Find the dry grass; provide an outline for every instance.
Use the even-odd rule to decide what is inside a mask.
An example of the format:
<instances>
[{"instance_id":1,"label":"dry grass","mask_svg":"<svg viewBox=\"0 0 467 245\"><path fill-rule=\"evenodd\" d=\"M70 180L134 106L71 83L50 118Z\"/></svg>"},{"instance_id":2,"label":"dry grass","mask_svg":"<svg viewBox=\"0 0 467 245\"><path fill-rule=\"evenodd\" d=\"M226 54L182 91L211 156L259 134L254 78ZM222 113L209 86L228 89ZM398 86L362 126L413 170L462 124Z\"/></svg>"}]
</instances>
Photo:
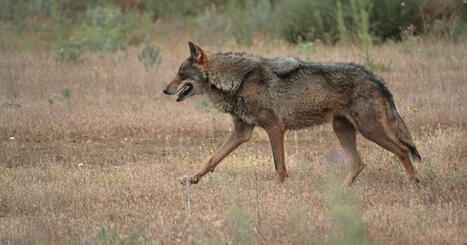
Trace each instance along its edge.
<instances>
[{"instance_id":1,"label":"dry grass","mask_svg":"<svg viewBox=\"0 0 467 245\"><path fill-rule=\"evenodd\" d=\"M179 184L179 178L195 170L204 163L228 133L230 125L229 116L203 112L197 109L200 97L177 104L172 97L156 96L164 84L172 78L188 51L185 43L160 40L163 50L163 61L157 72L147 73L136 58L137 48L111 56L88 55L83 62L76 64L60 64L53 53L47 50L3 51L0 55L0 103L8 101L9 85L20 91L14 102L22 105L20 109L0 108L0 244L187 244L248 243L271 244L336 243L336 237L346 239L350 233L343 232L331 211L340 204L329 203L329 187L342 180L346 171L338 141L328 125L287 134L286 149L289 177L283 186L275 186L272 156L266 134L257 128L252 140L235 151L212 173L191 189L192 221L188 219L186 187ZM467 98L467 65L465 44L426 41L409 44L410 54L400 51L401 45L392 44L371 48L375 59L386 63L392 58L392 72L382 74L395 97L396 106L408 125L424 161L415 164L422 183L419 188L408 185L403 167L392 155L359 136L359 147L367 167L347 194L358 200L352 204L361 218L368 237L378 244L465 244L467 219ZM362 63L356 48L318 46L311 59L317 61L345 61ZM268 45L258 42L251 47L227 47L223 50L236 49L270 57L296 55L296 48L278 43ZM61 93L67 87L71 89L70 105ZM408 108L408 103L420 109L416 113Z\"/></svg>"}]
</instances>

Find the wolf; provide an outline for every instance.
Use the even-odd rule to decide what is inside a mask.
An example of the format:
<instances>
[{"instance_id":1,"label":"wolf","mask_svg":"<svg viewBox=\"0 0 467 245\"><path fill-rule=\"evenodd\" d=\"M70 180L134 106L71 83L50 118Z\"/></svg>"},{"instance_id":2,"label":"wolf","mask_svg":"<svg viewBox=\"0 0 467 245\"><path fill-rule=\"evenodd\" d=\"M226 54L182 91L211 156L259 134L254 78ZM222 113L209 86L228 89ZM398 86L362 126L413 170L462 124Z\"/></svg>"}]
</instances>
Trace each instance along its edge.
<instances>
[{"instance_id":1,"label":"wolf","mask_svg":"<svg viewBox=\"0 0 467 245\"><path fill-rule=\"evenodd\" d=\"M211 171L230 153L243 143L249 140L255 127L261 127L267 132L273 152L277 183L282 183L288 175L285 163L284 146L284 135L287 130L296 130L325 123L331 122L334 131L350 161L350 168L342 186L350 186L365 166L356 148L356 132L394 154L402 163L411 182L419 182L410 158L410 153L420 160L420 155L403 120L396 110L392 95L384 83L383 79L359 65L351 63L317 63L305 62L295 58L280 58L270 59L243 53L207 53L193 42L189 42L190 56L181 64L175 78L161 91L168 95L178 94L176 101L180 102L195 95L204 95L219 110L232 115L233 129L230 135L220 147L199 170L181 180L182 184L196 184L206 174Z\"/></svg>"}]
</instances>

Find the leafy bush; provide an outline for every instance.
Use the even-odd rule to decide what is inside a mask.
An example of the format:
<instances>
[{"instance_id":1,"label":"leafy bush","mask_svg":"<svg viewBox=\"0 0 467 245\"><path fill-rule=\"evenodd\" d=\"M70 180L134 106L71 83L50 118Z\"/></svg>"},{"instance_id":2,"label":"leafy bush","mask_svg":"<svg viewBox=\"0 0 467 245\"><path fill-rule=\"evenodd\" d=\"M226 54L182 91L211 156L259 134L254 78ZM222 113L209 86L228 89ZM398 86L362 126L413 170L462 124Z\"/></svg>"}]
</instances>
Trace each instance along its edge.
<instances>
[{"instance_id":1,"label":"leafy bush","mask_svg":"<svg viewBox=\"0 0 467 245\"><path fill-rule=\"evenodd\" d=\"M82 48L78 41L74 39L63 39L59 45L58 52L58 60L62 62L65 61L69 61L76 62L80 60L82 52Z\"/></svg>"},{"instance_id":2,"label":"leafy bush","mask_svg":"<svg viewBox=\"0 0 467 245\"><path fill-rule=\"evenodd\" d=\"M59 58L62 60L78 60L83 51L106 52L113 52L117 50L125 49L131 43L138 43L142 41L148 29L150 22L149 17L130 12L125 14L120 11L120 8L114 5L108 5L104 6L98 6L87 11L85 18L81 24L76 29L73 36L61 41L59 48ZM139 33L135 31L141 28L144 28L143 33Z\"/></svg>"},{"instance_id":3,"label":"leafy bush","mask_svg":"<svg viewBox=\"0 0 467 245\"><path fill-rule=\"evenodd\" d=\"M128 45L143 42L145 34L141 35L141 26L147 27L151 20L163 18L184 22L186 28L196 27L195 37L207 44L220 44L232 38L238 43L250 43L257 34L262 33L274 35L293 43L312 41L321 41L327 43L334 43L340 40L346 43L361 43L363 35L370 37L372 41L381 42L388 39L401 41L404 30L411 26L415 27L414 34L429 33L436 37L455 39L462 38L465 33L467 11L463 2L459 0L293 0L286 1L270 0L174 0L170 1L160 0L1 0L0 21L9 23L17 34L21 34L25 31L37 31L48 40L58 41L60 50L73 54L62 53L59 57L79 57L80 51L112 51L121 49ZM45 26L36 21L37 17L49 20ZM75 38L69 38L72 32ZM141 11L136 13L132 9Z\"/></svg>"},{"instance_id":4,"label":"leafy bush","mask_svg":"<svg viewBox=\"0 0 467 245\"><path fill-rule=\"evenodd\" d=\"M254 37L256 35L261 32L266 32L270 31L270 21L272 17L272 6L269 0L260 0L256 1L250 0L245 0L241 1L227 1L227 4L221 4L221 8L217 8L216 5L211 5L205 8L203 12L195 18L194 22L197 30L195 33L197 40L204 44L215 44L219 45L232 38L234 38L237 43L250 44Z\"/></svg>"},{"instance_id":5,"label":"leafy bush","mask_svg":"<svg viewBox=\"0 0 467 245\"><path fill-rule=\"evenodd\" d=\"M53 1L37 0L1 0L0 15L0 21L9 21L18 22L23 20L31 16L44 15L48 15L50 9L51 9Z\"/></svg>"},{"instance_id":6,"label":"leafy bush","mask_svg":"<svg viewBox=\"0 0 467 245\"><path fill-rule=\"evenodd\" d=\"M229 226L233 234L234 239L235 239L237 244L257 244L254 227L254 222L251 217L248 213L248 209L235 205L231 207L229 215Z\"/></svg>"},{"instance_id":7,"label":"leafy bush","mask_svg":"<svg viewBox=\"0 0 467 245\"><path fill-rule=\"evenodd\" d=\"M296 43L300 41L309 41L320 40L324 42L332 42L336 41L337 36L335 12L336 6L336 1L332 0L324 0L320 1L316 0L293 0L280 2L276 7L274 13L273 12L276 27L275 32L281 37L291 42Z\"/></svg>"},{"instance_id":8,"label":"leafy bush","mask_svg":"<svg viewBox=\"0 0 467 245\"><path fill-rule=\"evenodd\" d=\"M4 102L1 107L4 108L12 108L16 109L21 108L20 104L16 103L16 99L18 98L19 94L19 86L16 81L16 79L13 74L12 72L11 65L9 62L7 67L8 69L7 75L4 77L2 77L3 79L6 83L6 97L8 101Z\"/></svg>"},{"instance_id":9,"label":"leafy bush","mask_svg":"<svg viewBox=\"0 0 467 245\"><path fill-rule=\"evenodd\" d=\"M368 234L367 228L363 220L362 215L358 207L358 200L355 195L342 189L337 183L329 182L333 183L328 188L326 194L327 204L332 218L335 224L335 228L331 234L330 244L352 245L356 244L365 245L377 244L371 240Z\"/></svg>"},{"instance_id":10,"label":"leafy bush","mask_svg":"<svg viewBox=\"0 0 467 245\"><path fill-rule=\"evenodd\" d=\"M75 18L83 12L90 8L116 2L111 0L36 0L1 0L0 15L0 21L11 21L20 22L37 16L48 17L51 15L54 10L58 10L70 18Z\"/></svg>"},{"instance_id":11,"label":"leafy bush","mask_svg":"<svg viewBox=\"0 0 467 245\"><path fill-rule=\"evenodd\" d=\"M297 45L297 53L302 56L305 61L311 61L311 55L312 53L317 51L317 49L314 45L313 42L304 42Z\"/></svg>"},{"instance_id":12,"label":"leafy bush","mask_svg":"<svg viewBox=\"0 0 467 245\"><path fill-rule=\"evenodd\" d=\"M161 54L161 49L149 40L147 40L143 47L141 51L142 52L137 55L139 61L142 62L147 72L151 71L155 65L159 65L160 64L162 59Z\"/></svg>"},{"instance_id":13,"label":"leafy bush","mask_svg":"<svg viewBox=\"0 0 467 245\"><path fill-rule=\"evenodd\" d=\"M149 12L153 19L156 20L162 17L173 16L179 17L184 16L192 16L197 15L202 13L202 6L200 2L201 1L170 0L172 1L160 0L145 0L144 5L145 9Z\"/></svg>"},{"instance_id":14,"label":"leafy bush","mask_svg":"<svg viewBox=\"0 0 467 245\"><path fill-rule=\"evenodd\" d=\"M197 16L194 20L194 25L196 30L194 34L195 35L195 39L203 45L221 45L225 41L231 38L230 21L228 17L223 14L219 14L216 8L212 7L208 7L204 9L203 13Z\"/></svg>"},{"instance_id":15,"label":"leafy bush","mask_svg":"<svg viewBox=\"0 0 467 245\"><path fill-rule=\"evenodd\" d=\"M109 6L97 7L86 12L86 20L81 25L76 32L77 40L86 50L99 51L114 51L120 49L125 48L129 42L126 32L133 27L131 22L127 16L123 15L118 7L110 5Z\"/></svg>"},{"instance_id":16,"label":"leafy bush","mask_svg":"<svg viewBox=\"0 0 467 245\"><path fill-rule=\"evenodd\" d=\"M346 1L330 0L292 0L278 3L274 10L275 32L281 37L291 42L296 43L303 40L308 41L318 40L333 43L339 40L346 42L360 42L361 36L365 32L362 28L367 30L373 41L398 40L402 40L402 31L412 25L416 28L415 33L423 33L428 27L436 29L436 23L447 23L451 28L437 28L444 30L451 30L443 36L460 36L461 30L466 21L460 16L465 15L461 10L457 11L441 1L433 0L436 4L430 3L426 0L381 0L377 1L363 0L350 0ZM439 5L440 9L431 14L429 9Z\"/></svg>"},{"instance_id":17,"label":"leafy bush","mask_svg":"<svg viewBox=\"0 0 467 245\"><path fill-rule=\"evenodd\" d=\"M401 40L401 36L402 30L406 29L410 25L421 27L422 23L421 8L423 6L424 0L408 0L403 1L399 0L385 0L383 1L372 1L374 5L370 15L371 24L370 26L370 30L373 36L383 41L387 39Z\"/></svg>"},{"instance_id":18,"label":"leafy bush","mask_svg":"<svg viewBox=\"0 0 467 245\"><path fill-rule=\"evenodd\" d=\"M245 43L249 44L252 40L254 35L262 31L266 31L269 24L271 18L272 8L271 4L269 0L261 0L255 1L249 0L245 0L243 4L236 1L230 1L225 11L229 18L230 18L232 35L233 35L237 43Z\"/></svg>"}]
</instances>

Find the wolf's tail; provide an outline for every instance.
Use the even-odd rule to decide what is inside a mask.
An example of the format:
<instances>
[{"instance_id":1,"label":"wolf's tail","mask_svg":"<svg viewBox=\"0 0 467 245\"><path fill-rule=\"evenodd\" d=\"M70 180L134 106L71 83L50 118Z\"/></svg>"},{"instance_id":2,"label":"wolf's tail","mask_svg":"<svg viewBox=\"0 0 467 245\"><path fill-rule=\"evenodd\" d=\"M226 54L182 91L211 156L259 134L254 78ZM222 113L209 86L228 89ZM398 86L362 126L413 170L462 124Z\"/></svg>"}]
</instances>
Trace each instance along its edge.
<instances>
[{"instance_id":1,"label":"wolf's tail","mask_svg":"<svg viewBox=\"0 0 467 245\"><path fill-rule=\"evenodd\" d=\"M380 88L384 98L388 104L387 109L387 116L389 123L388 123L394 133L401 143L408 147L412 155L416 157L418 160L422 160L420 154L416 148L414 144L408 129L402 118L400 116L397 111L393 100L392 95L383 83L379 83L381 84Z\"/></svg>"},{"instance_id":2,"label":"wolf's tail","mask_svg":"<svg viewBox=\"0 0 467 245\"><path fill-rule=\"evenodd\" d=\"M408 147L412 154L413 155L419 160L421 160L421 158L420 154L416 148L414 143L413 142L409 132L403 120L395 110L393 112L396 121L395 126L396 126L395 131L397 136L402 143Z\"/></svg>"}]
</instances>

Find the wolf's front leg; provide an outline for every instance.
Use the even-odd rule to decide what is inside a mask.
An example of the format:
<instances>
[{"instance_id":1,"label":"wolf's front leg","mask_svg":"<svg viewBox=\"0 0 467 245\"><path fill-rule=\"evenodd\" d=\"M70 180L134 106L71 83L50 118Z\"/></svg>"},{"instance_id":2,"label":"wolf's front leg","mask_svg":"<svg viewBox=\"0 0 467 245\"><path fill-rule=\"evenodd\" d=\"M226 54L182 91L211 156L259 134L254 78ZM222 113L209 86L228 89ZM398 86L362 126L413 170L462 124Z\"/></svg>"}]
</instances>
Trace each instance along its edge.
<instances>
[{"instance_id":1,"label":"wolf's front leg","mask_svg":"<svg viewBox=\"0 0 467 245\"><path fill-rule=\"evenodd\" d=\"M214 171L215 168L223 159L240 145L250 139L252 132L255 126L244 122L238 118L233 119L234 124L234 128L231 134L217 151L210 158L203 166L202 168L197 171L193 174L189 176L182 178L181 183L186 185L188 182L192 184L196 184L204 175L210 171Z\"/></svg>"}]
</instances>

